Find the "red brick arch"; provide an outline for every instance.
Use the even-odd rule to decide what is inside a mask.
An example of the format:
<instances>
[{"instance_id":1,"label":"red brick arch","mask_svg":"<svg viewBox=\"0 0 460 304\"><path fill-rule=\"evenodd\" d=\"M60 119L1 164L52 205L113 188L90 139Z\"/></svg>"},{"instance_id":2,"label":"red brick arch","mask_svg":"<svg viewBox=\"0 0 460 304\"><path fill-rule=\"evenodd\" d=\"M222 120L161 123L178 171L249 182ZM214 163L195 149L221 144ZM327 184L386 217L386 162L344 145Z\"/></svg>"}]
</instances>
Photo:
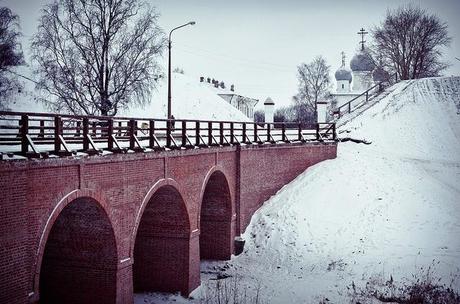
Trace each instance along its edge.
<instances>
[{"instance_id":1,"label":"red brick arch","mask_svg":"<svg viewBox=\"0 0 460 304\"><path fill-rule=\"evenodd\" d=\"M116 242L117 240L110 215L108 201L102 191L91 189L75 189L62 197L50 212L41 230L39 244L36 252L34 256L34 262L33 266L34 272L32 280L32 288L33 294L31 298L32 302L39 299L39 285L40 275L43 259L45 249L52 227L60 215L64 208L77 199L82 198L89 198L96 202L102 209L106 215ZM115 246L115 250L117 250L117 246ZM118 258L118 253L116 253L116 254Z\"/></svg>"},{"instance_id":2,"label":"red brick arch","mask_svg":"<svg viewBox=\"0 0 460 304\"><path fill-rule=\"evenodd\" d=\"M228 178L221 167L214 166L208 172L201 188L198 217L198 226L200 230L200 259L223 260L230 259L233 249L233 241L235 234L234 200L232 197L230 186L228 182Z\"/></svg>"},{"instance_id":3,"label":"red brick arch","mask_svg":"<svg viewBox=\"0 0 460 304\"><path fill-rule=\"evenodd\" d=\"M161 179L155 182L150 188L147 192L136 214L135 220L130 240L130 259L133 259L135 241L140 222L145 209L153 195L161 188L165 186L171 186L176 189L183 199L185 197L181 194L183 193L180 185L173 179L169 178L165 179ZM190 217L190 213L187 207L185 200L184 199L185 204L181 206L185 209L185 211L188 216L188 224L191 228Z\"/></svg>"},{"instance_id":4,"label":"red brick arch","mask_svg":"<svg viewBox=\"0 0 460 304\"><path fill-rule=\"evenodd\" d=\"M216 165L211 168L206 174L200 190L199 203L199 205L197 215L197 222L199 227L199 225L200 220L201 210L203 199L205 193L206 187L211 177L215 172L219 172L223 174L227 182L227 183L230 193L231 208L233 213L235 212L234 199L231 192L231 188L229 184L228 183L228 175L223 167L219 165Z\"/></svg>"}]
</instances>

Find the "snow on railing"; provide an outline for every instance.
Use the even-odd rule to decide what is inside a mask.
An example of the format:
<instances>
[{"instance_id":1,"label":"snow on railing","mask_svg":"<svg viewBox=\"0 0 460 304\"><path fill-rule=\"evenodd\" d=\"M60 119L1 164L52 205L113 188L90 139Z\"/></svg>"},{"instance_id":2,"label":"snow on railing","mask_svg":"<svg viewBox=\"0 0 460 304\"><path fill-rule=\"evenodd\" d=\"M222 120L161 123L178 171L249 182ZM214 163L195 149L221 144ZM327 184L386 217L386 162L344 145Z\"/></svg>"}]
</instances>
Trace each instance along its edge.
<instances>
[{"instance_id":1,"label":"snow on railing","mask_svg":"<svg viewBox=\"0 0 460 304\"><path fill-rule=\"evenodd\" d=\"M70 156L82 152L88 154L121 153L193 148L204 148L214 146L225 146L245 144L287 143L298 142L336 140L335 123L326 123L308 124L292 122L274 123L260 123L229 121L214 121L179 119L174 120L124 117L66 115L55 114L0 111L0 159L5 159L5 153L9 157L19 155L34 158L47 158L52 154L58 156Z\"/></svg>"}]
</instances>

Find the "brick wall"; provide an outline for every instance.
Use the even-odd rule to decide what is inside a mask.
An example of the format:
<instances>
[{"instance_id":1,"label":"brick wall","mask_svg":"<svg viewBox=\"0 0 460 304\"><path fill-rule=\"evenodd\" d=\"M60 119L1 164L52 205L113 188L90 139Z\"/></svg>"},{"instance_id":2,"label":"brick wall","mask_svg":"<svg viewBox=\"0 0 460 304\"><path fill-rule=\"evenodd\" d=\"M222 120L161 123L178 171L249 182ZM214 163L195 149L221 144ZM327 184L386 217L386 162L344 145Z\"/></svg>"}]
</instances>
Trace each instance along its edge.
<instances>
[{"instance_id":1,"label":"brick wall","mask_svg":"<svg viewBox=\"0 0 460 304\"><path fill-rule=\"evenodd\" d=\"M246 228L252 215L260 205L284 185L310 166L325 159L335 158L336 146L332 144L304 145L273 145L232 147L88 157L80 159L56 159L9 162L0 162L0 263L0 303L25 303L38 301L40 297L39 276L52 277L54 267L77 265L80 272L95 280L101 280L93 299L108 298L108 302L131 303L133 286L139 289L179 290L186 295L199 285L200 237L202 257L227 259L233 251L233 238ZM107 269L98 265L100 257L72 258L72 253L86 248L101 254L116 253L115 263ZM59 225L63 221L75 227L72 245L60 240L68 232ZM101 207L104 213L85 212L83 198L90 198L93 205ZM100 243L96 232L107 233L109 225L113 230L113 241ZM53 253L59 263L50 263L47 245L63 247ZM156 278L142 280L155 272L161 273L168 279L161 281ZM76 207L72 216L65 214L66 206ZM86 263L85 268L79 264L72 264L75 259ZM87 232L82 223L89 223ZM55 237L53 230L60 231ZM200 211L203 211L200 225Z\"/></svg>"}]
</instances>

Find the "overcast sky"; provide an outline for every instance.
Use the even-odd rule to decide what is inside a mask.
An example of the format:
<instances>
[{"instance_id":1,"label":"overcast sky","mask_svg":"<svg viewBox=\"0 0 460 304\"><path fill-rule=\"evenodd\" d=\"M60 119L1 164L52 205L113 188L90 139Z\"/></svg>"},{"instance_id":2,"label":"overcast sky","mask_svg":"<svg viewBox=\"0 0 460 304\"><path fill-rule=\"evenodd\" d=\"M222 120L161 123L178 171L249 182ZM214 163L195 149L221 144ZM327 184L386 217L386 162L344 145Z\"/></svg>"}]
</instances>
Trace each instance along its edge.
<instances>
[{"instance_id":1,"label":"overcast sky","mask_svg":"<svg viewBox=\"0 0 460 304\"><path fill-rule=\"evenodd\" d=\"M460 75L460 62L454 58L460 56L460 0L423 0L413 1L391 0L387 1L377 0L320 1L300 0L235 0L231 1L219 0L154 0L147 1L157 8L161 15L160 25L167 33L172 28L192 20L198 23L194 26L183 28L173 33L173 67L183 68L185 73L199 80L199 76L209 77L224 81L227 85L235 84L236 90L249 96L260 99L259 105L269 96L279 105L287 105L297 90L296 66L303 62L308 62L318 55L323 55L331 66L331 77L334 83L333 74L341 62L341 50L347 54L347 64L357 49L359 40L358 31L363 26L367 31L382 21L388 8L393 9L402 4L412 2L436 14L449 25L449 33L453 38L451 46L445 53L446 58L452 65L446 73L448 75ZM42 6L52 0L0 0L0 5L7 6L19 15L23 33L23 47L27 54L30 37L35 33ZM166 67L167 53L161 60Z\"/></svg>"}]
</instances>

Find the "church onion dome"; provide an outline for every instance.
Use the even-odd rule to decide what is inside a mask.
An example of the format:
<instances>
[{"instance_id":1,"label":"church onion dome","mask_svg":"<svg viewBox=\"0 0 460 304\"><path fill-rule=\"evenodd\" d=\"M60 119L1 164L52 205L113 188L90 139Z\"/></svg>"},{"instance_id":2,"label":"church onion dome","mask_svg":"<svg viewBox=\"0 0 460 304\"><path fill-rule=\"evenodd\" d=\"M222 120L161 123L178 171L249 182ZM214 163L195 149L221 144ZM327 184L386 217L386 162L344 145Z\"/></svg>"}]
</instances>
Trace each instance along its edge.
<instances>
[{"instance_id":1,"label":"church onion dome","mask_svg":"<svg viewBox=\"0 0 460 304\"><path fill-rule=\"evenodd\" d=\"M369 53L368 53L364 51L361 51L358 53L351 59L350 64L350 68L354 71L365 71L370 72L374 70L375 66L375 65Z\"/></svg>"},{"instance_id":2,"label":"church onion dome","mask_svg":"<svg viewBox=\"0 0 460 304\"><path fill-rule=\"evenodd\" d=\"M341 81L345 80L349 82L353 81L352 80L352 76L351 72L343 67L340 67L335 73L335 78L337 81Z\"/></svg>"},{"instance_id":3,"label":"church onion dome","mask_svg":"<svg viewBox=\"0 0 460 304\"><path fill-rule=\"evenodd\" d=\"M383 67L379 67L381 66L375 68L372 75L373 77L374 82L380 82L387 81L389 78L389 73L382 68Z\"/></svg>"}]
</instances>

